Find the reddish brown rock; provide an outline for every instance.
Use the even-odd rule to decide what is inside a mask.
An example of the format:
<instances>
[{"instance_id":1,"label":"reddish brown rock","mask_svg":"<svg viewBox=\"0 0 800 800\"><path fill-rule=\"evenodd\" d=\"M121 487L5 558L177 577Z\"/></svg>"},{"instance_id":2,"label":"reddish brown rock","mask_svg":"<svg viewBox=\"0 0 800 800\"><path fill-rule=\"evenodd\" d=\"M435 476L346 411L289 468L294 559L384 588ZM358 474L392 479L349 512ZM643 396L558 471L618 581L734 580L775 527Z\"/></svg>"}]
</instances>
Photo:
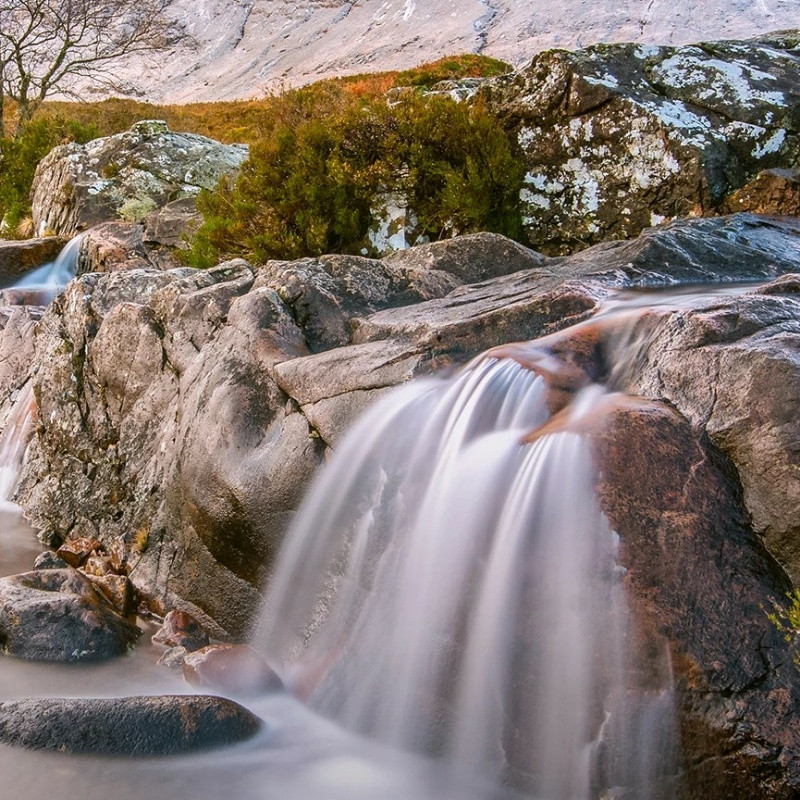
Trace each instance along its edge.
<instances>
[{"instance_id":1,"label":"reddish brown rock","mask_svg":"<svg viewBox=\"0 0 800 800\"><path fill-rule=\"evenodd\" d=\"M152 637L152 642L172 647L184 646L188 652L197 650L209 644L209 638L207 633L197 620L187 612L179 610L172 610L166 614L162 626Z\"/></svg>"},{"instance_id":2,"label":"reddish brown rock","mask_svg":"<svg viewBox=\"0 0 800 800\"><path fill-rule=\"evenodd\" d=\"M753 213L796 216L800 215L800 169L780 169L776 168L760 172L755 179L729 196L724 203L723 209L725 213L734 213L744 211Z\"/></svg>"},{"instance_id":3,"label":"reddish brown rock","mask_svg":"<svg viewBox=\"0 0 800 800\"><path fill-rule=\"evenodd\" d=\"M111 574L115 572L113 565L112 560L109 556L99 554L97 551L93 551L83 564L82 569L87 575L100 576Z\"/></svg>"},{"instance_id":4,"label":"reddish brown rock","mask_svg":"<svg viewBox=\"0 0 800 800\"><path fill-rule=\"evenodd\" d=\"M259 654L246 645L233 645L219 644L206 647L186 655L183 662L183 676L191 684L198 687L215 689L236 694L255 694L283 690L283 681Z\"/></svg>"},{"instance_id":5,"label":"reddish brown rock","mask_svg":"<svg viewBox=\"0 0 800 800\"><path fill-rule=\"evenodd\" d=\"M76 568L82 566L93 552L102 550L102 543L95 539L84 537L65 541L57 551L58 555L71 566Z\"/></svg>"},{"instance_id":6,"label":"reddish brown rock","mask_svg":"<svg viewBox=\"0 0 800 800\"><path fill-rule=\"evenodd\" d=\"M131 581L127 576L112 574L88 574L87 576L95 586L122 616L127 616L135 612L137 598L137 594Z\"/></svg>"},{"instance_id":7,"label":"reddish brown rock","mask_svg":"<svg viewBox=\"0 0 800 800\"><path fill-rule=\"evenodd\" d=\"M635 408L629 404L611 409L605 429L594 438L601 475L598 488L601 505L621 540L620 562L628 569L625 579L632 608L639 627L638 641L644 657L666 637L672 654L685 773L683 797L695 800L770 798L794 798L800 795L800 728L791 721L800 718L800 672L794 665L786 642L767 617L767 610L783 603L792 584L749 527L736 474L730 463L705 439L700 439L685 418L663 403L643 401Z\"/></svg>"}]
</instances>

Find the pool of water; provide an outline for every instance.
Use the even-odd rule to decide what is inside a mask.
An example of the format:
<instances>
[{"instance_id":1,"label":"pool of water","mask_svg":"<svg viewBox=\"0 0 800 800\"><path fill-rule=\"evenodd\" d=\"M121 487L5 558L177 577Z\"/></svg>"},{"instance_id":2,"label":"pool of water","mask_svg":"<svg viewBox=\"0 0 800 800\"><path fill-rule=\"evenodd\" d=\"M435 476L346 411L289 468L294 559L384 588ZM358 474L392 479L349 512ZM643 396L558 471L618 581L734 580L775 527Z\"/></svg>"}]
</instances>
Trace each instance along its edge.
<instances>
[{"instance_id":1,"label":"pool of water","mask_svg":"<svg viewBox=\"0 0 800 800\"><path fill-rule=\"evenodd\" d=\"M236 698L264 720L263 733L243 745L189 756L139 759L77 756L34 752L0 745L0 797L4 800L154 800L223 800L415 800L512 798L517 796L488 786L466 786L434 761L399 752L356 737L315 714L288 694L255 698ZM92 665L62 665L26 661L0 655L0 699L43 696L104 697L192 692L181 676L156 663L163 650L149 641L155 627L149 622L139 622L143 630L139 645L124 657ZM33 531L11 504L0 508L0 576L29 571L42 548Z\"/></svg>"}]
</instances>

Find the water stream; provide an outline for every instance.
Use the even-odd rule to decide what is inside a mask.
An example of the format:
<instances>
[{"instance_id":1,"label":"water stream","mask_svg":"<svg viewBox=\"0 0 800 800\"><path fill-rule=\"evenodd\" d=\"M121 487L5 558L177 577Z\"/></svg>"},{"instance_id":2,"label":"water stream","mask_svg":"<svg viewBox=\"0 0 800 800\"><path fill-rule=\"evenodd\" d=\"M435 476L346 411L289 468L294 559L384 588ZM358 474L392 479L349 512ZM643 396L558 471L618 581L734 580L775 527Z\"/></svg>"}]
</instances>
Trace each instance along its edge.
<instances>
[{"instance_id":1,"label":"water stream","mask_svg":"<svg viewBox=\"0 0 800 800\"><path fill-rule=\"evenodd\" d=\"M582 424L609 396L606 388L592 383L577 388L558 410L560 425L547 428L555 410L543 369L530 368L542 346L534 342L527 357L499 352L478 358L450 379L424 379L399 388L361 419L315 480L290 532L267 596L254 644L279 661L295 695L240 699L266 721L263 734L245 745L191 757L135 760L68 757L0 748L2 798L145 798L338 800L412 800L536 797L545 800L588 800L599 796L651 800L671 797L667 776L677 771L669 663L665 650L657 681L642 682L624 592L617 540L594 498L595 464ZM62 666L0 658L0 696L117 696L191 691L179 677L156 664L161 649L148 643L153 626L143 621L141 644L127 656L104 664ZM41 548L10 499L36 406L26 386L0 440L1 576L26 571ZM682 294L645 297L639 294L617 298L602 312L635 318L655 306L665 313L690 301ZM57 285L77 247L26 285ZM692 305L705 301L694 291Z\"/></svg>"}]
</instances>

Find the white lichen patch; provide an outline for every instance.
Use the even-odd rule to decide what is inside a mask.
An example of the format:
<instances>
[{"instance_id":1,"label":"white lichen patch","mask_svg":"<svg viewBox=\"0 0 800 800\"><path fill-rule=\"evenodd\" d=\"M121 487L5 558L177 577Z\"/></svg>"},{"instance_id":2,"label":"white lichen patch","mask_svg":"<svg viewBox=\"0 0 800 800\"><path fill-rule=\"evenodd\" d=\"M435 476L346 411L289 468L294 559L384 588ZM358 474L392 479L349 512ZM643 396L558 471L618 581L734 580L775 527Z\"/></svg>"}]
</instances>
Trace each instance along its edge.
<instances>
[{"instance_id":1,"label":"white lichen patch","mask_svg":"<svg viewBox=\"0 0 800 800\"><path fill-rule=\"evenodd\" d=\"M519 194L520 201L530 207L540 208L544 210L548 210L551 208L552 204L551 200L544 194L540 192L534 192L528 189L522 188Z\"/></svg>"},{"instance_id":2,"label":"white lichen patch","mask_svg":"<svg viewBox=\"0 0 800 800\"><path fill-rule=\"evenodd\" d=\"M613 75L609 73L606 73L598 76L584 76L584 80L588 83L594 85L601 85L614 90L620 86L619 80Z\"/></svg>"},{"instance_id":3,"label":"white lichen patch","mask_svg":"<svg viewBox=\"0 0 800 800\"><path fill-rule=\"evenodd\" d=\"M757 144L752 153L753 157L759 159L765 156L779 152L786 139L787 131L784 129L777 129L766 141L761 144Z\"/></svg>"},{"instance_id":4,"label":"white lichen patch","mask_svg":"<svg viewBox=\"0 0 800 800\"><path fill-rule=\"evenodd\" d=\"M774 76L747 64L706 57L702 52L692 48L687 48L662 62L653 69L653 74L666 85L678 89L690 89L700 101L725 101L749 108L758 102L782 107L786 105L786 99L783 93L762 88L764 83L775 81Z\"/></svg>"},{"instance_id":5,"label":"white lichen patch","mask_svg":"<svg viewBox=\"0 0 800 800\"><path fill-rule=\"evenodd\" d=\"M103 192L111 186L113 185L113 181L108 179L101 179L96 181L87 188L87 193L91 195L97 195Z\"/></svg>"}]
</instances>

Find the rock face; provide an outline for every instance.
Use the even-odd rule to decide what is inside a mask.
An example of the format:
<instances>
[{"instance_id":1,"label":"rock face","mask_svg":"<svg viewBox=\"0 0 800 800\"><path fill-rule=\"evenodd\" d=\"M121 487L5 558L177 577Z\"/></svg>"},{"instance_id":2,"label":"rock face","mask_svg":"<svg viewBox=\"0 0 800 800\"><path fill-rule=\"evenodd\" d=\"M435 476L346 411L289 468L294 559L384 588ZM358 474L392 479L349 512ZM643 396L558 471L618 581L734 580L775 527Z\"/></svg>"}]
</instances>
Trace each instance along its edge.
<instances>
[{"instance_id":1,"label":"rock face","mask_svg":"<svg viewBox=\"0 0 800 800\"><path fill-rule=\"evenodd\" d=\"M452 368L489 347L540 336L586 318L596 304L617 288L727 279L764 279L800 270L800 224L742 215L729 218L686 221L651 231L633 243L608 243L568 259L545 259L497 236L468 237L397 254L384 262L336 257L252 267L239 260L208 271L135 269L81 276L49 309L37 328L35 364L39 422L18 498L35 524L52 540L98 537L110 552L125 549L130 578L160 612L178 606L190 611L215 633L244 633L259 602L258 591L310 476L356 415L391 387L414 376Z\"/></svg>"},{"instance_id":2,"label":"rock face","mask_svg":"<svg viewBox=\"0 0 800 800\"><path fill-rule=\"evenodd\" d=\"M766 617L767 609L783 604L790 583L750 529L732 467L708 441L702 441L687 420L666 404L653 402L615 411L595 443L602 475L599 490L602 505L621 540L620 562L627 568L625 580L639 630L640 649L651 652L665 635L671 646L685 775L681 797L703 800L713 797L742 798L755 797L792 798L800 791L800 731L795 722L800 711L800 675L786 642Z\"/></svg>"},{"instance_id":3,"label":"rock face","mask_svg":"<svg viewBox=\"0 0 800 800\"><path fill-rule=\"evenodd\" d=\"M799 154L800 53L797 37L776 35L748 42L717 42L677 48L633 45L600 45L572 53L557 51L544 52L520 73L491 82L486 90L492 104L514 126L528 171L521 197L527 233L532 246L554 255L607 239L622 239L638 234L642 229L674 217L713 212L731 192L745 185L764 169L794 166Z\"/></svg>"},{"instance_id":4,"label":"rock face","mask_svg":"<svg viewBox=\"0 0 800 800\"><path fill-rule=\"evenodd\" d=\"M756 531L763 536L768 548L786 568L794 581L800 580L800 523L796 510L800 501L800 449L796 425L800 386L800 283L795 275L767 285L764 289L676 314L668 314L652 333L652 340L640 358L639 369L622 384L626 390L648 397L658 397L669 401L697 426L701 426L712 440L734 463L742 482L745 503Z\"/></svg>"},{"instance_id":5,"label":"rock face","mask_svg":"<svg viewBox=\"0 0 800 800\"><path fill-rule=\"evenodd\" d=\"M95 140L83 146L75 143L57 147L42 160L37 170L32 189L32 211L35 230L41 234L46 232L69 236L98 223L116 219L141 222L153 212L171 203L193 198L204 188L213 188L222 176L235 174L249 153L245 145L224 145L199 135L172 133L164 122L151 120L137 123L126 133ZM173 227L169 235L174 239L178 234Z\"/></svg>"},{"instance_id":6,"label":"rock face","mask_svg":"<svg viewBox=\"0 0 800 800\"><path fill-rule=\"evenodd\" d=\"M723 206L727 214L743 211L765 214L800 216L800 170L776 168L759 173L755 179L729 196Z\"/></svg>"},{"instance_id":7,"label":"rock face","mask_svg":"<svg viewBox=\"0 0 800 800\"><path fill-rule=\"evenodd\" d=\"M101 594L95 591L90 580L72 568L60 569L46 569L0 579L0 639L3 649L9 654L25 659L68 662L104 660L124 653L136 640L138 632L135 626L117 613Z\"/></svg>"},{"instance_id":8,"label":"rock face","mask_svg":"<svg viewBox=\"0 0 800 800\"><path fill-rule=\"evenodd\" d=\"M137 697L101 699L49 698L13 700L0 702L0 742L30 749L65 753L137 757L175 755L230 745L249 739L259 731L261 723L251 712L231 700L212 696L183 696Z\"/></svg>"}]
</instances>

